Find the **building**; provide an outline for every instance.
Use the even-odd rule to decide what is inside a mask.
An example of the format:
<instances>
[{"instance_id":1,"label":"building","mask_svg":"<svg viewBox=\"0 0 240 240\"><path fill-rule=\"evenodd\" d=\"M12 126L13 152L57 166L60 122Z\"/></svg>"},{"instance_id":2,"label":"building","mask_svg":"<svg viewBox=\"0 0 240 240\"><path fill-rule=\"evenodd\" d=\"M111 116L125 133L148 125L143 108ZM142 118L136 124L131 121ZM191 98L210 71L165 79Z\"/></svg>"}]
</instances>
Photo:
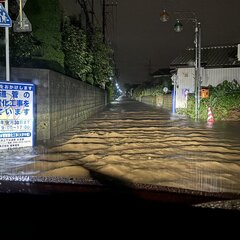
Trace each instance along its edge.
<instances>
[{"instance_id":1,"label":"building","mask_svg":"<svg viewBox=\"0 0 240 240\"><path fill-rule=\"evenodd\" d=\"M238 57L238 51L239 45L235 44L236 45L221 46L217 46L205 47L201 48L201 79L202 81L201 86L206 87L210 85L215 86L221 83L225 80L231 81L235 79L240 83L240 62ZM192 47L184 51L184 53L173 60L169 67L176 70L177 87L176 90L176 108L187 108L187 97L188 93L194 93L195 71L194 72L195 56L195 51Z\"/></svg>"},{"instance_id":2,"label":"building","mask_svg":"<svg viewBox=\"0 0 240 240\"><path fill-rule=\"evenodd\" d=\"M157 84L162 85L166 87L170 87L168 86L171 85L171 73L169 68L162 68L160 69L159 69L151 74L152 80L151 78L151 83L154 84L159 85Z\"/></svg>"}]
</instances>

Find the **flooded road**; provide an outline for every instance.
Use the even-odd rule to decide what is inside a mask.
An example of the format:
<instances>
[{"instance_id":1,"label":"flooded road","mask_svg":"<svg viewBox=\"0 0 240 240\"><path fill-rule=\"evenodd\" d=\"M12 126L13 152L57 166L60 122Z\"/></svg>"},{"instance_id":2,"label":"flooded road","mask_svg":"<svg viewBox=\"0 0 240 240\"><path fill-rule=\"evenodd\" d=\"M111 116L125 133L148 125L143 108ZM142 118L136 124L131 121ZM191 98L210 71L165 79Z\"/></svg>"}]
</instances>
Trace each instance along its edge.
<instances>
[{"instance_id":1,"label":"flooded road","mask_svg":"<svg viewBox=\"0 0 240 240\"><path fill-rule=\"evenodd\" d=\"M172 115L166 111L124 98L114 102L106 109L88 120L83 122L64 135L60 136L56 139L55 145L47 148L42 146L3 152L0 157L0 176L32 176L92 179L92 172L100 173L122 181L173 187L211 192L229 192L240 193L240 137L239 130L240 122L219 122L209 125L205 122L195 122L178 115Z\"/></svg>"}]
</instances>

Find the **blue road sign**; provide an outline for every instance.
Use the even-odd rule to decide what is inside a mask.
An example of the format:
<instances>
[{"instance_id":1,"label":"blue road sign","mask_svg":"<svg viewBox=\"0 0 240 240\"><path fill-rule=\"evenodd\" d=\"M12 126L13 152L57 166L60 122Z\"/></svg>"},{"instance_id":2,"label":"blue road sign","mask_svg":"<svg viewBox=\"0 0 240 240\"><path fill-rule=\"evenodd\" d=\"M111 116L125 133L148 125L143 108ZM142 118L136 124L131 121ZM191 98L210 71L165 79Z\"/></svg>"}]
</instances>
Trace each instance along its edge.
<instances>
[{"instance_id":1,"label":"blue road sign","mask_svg":"<svg viewBox=\"0 0 240 240\"><path fill-rule=\"evenodd\" d=\"M8 14L6 10L3 6L1 2L0 5L0 27L11 27L12 25L12 21Z\"/></svg>"}]
</instances>

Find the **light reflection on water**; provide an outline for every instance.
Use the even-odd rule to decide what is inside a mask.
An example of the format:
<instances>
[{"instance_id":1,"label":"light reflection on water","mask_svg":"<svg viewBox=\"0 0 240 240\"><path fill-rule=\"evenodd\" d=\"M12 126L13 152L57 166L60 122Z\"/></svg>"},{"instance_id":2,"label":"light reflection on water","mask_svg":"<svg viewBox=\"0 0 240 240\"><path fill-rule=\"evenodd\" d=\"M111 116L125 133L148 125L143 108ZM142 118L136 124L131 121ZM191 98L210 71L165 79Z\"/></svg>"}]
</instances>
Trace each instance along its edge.
<instances>
[{"instance_id":1,"label":"light reflection on water","mask_svg":"<svg viewBox=\"0 0 240 240\"><path fill-rule=\"evenodd\" d=\"M44 148L40 147L27 147L23 148L15 149L4 150L0 151L0 174L12 175L21 174L17 170L19 167L23 167L29 164L34 163L34 157L38 156L38 155L43 153ZM40 171L34 170L32 172L26 172L22 171L22 174L33 174ZM45 152L47 152L47 148L45 148Z\"/></svg>"},{"instance_id":2,"label":"light reflection on water","mask_svg":"<svg viewBox=\"0 0 240 240\"><path fill-rule=\"evenodd\" d=\"M0 157L0 175L27 175L91 178L90 170L105 174L126 181L176 187L213 192L235 192L240 193L240 136L238 132L240 122L216 122L212 125L202 122L191 121L176 115L170 115L165 111L157 110L136 102L130 101L124 103L116 102L103 112L91 119L82 123L77 127L57 139L55 147L48 147L40 146L1 152Z\"/></svg>"}]
</instances>

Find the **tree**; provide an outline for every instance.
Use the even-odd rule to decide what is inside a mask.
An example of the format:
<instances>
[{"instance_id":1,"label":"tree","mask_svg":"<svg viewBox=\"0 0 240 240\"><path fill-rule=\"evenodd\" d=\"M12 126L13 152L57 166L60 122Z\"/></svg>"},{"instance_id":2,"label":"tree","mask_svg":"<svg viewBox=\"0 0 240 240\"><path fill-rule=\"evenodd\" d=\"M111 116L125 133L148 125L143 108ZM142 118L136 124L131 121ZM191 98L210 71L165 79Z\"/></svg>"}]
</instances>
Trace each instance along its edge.
<instances>
[{"instance_id":1,"label":"tree","mask_svg":"<svg viewBox=\"0 0 240 240\"><path fill-rule=\"evenodd\" d=\"M104 42L103 44L103 38L102 33L98 30L96 29L93 34L92 39L92 44L91 46L93 54L93 72L94 80L95 84L103 88L105 88L106 83L110 81L110 77L113 76L113 68L111 63L111 59L112 51Z\"/></svg>"},{"instance_id":2,"label":"tree","mask_svg":"<svg viewBox=\"0 0 240 240\"><path fill-rule=\"evenodd\" d=\"M32 24L33 30L33 36L41 45L42 50L41 51L41 56L38 56L39 59L47 60L60 70L64 67L64 56L61 45L62 41L61 29L62 23L62 15L59 4L59 0L29 0L26 4L24 9L29 19Z\"/></svg>"},{"instance_id":3,"label":"tree","mask_svg":"<svg viewBox=\"0 0 240 240\"><path fill-rule=\"evenodd\" d=\"M34 38L32 33L15 33L11 31L10 34L10 40L11 38L10 45L10 50L11 62L13 65L20 66L24 66L30 62L31 62L34 56L37 56L41 54L41 43Z\"/></svg>"},{"instance_id":4,"label":"tree","mask_svg":"<svg viewBox=\"0 0 240 240\"><path fill-rule=\"evenodd\" d=\"M66 73L71 76L101 87L104 88L109 81L113 74L112 50L103 41L103 37L101 31L92 28L80 29L79 24L76 20L68 18L63 19L58 0L28 0L24 9L32 25L33 31L30 33L17 33L11 32L11 38L10 45L12 61L18 66L43 67L47 67L51 69ZM16 8L16 2L12 9ZM16 10L14 14L16 15Z\"/></svg>"},{"instance_id":5,"label":"tree","mask_svg":"<svg viewBox=\"0 0 240 240\"><path fill-rule=\"evenodd\" d=\"M82 79L80 80L86 81L93 84L92 67L93 58L92 53L88 47L87 38L86 33L78 27L70 23L69 19L66 19L64 24L63 33L63 41L62 43L63 47L63 51L65 55L64 65L66 73L74 77Z\"/></svg>"}]
</instances>

